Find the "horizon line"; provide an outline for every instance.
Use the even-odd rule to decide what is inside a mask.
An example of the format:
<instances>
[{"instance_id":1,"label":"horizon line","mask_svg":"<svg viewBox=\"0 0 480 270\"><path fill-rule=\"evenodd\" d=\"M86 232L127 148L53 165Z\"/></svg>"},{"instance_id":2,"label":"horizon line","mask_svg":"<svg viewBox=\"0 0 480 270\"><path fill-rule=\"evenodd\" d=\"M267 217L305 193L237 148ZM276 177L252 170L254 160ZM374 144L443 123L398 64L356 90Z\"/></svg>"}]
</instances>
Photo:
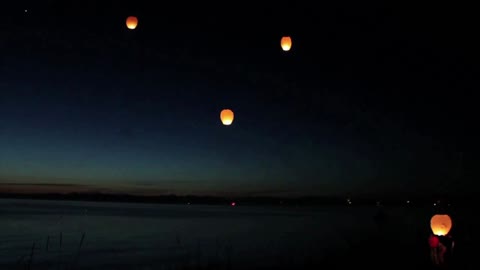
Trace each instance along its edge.
<instances>
[{"instance_id":1,"label":"horizon line","mask_svg":"<svg viewBox=\"0 0 480 270\"><path fill-rule=\"evenodd\" d=\"M56 192L10 192L0 191L0 198L7 196L21 196L25 197L34 196L54 196L58 197L65 196L108 196L115 197L146 198L154 198L171 197L184 198L189 197L200 198L231 199L276 199L280 200L299 199L320 199L365 200L380 201L419 200L424 200L428 198L430 200L440 200L448 198L461 198L465 199L476 198L474 194L455 194L449 194L445 193L441 194L426 194L422 195L410 193L411 194L400 193L396 196L392 196L388 195L384 196L368 194L330 195L301 195L291 196L269 195L233 195L227 196L208 194L186 194L168 193L151 195L153 194L137 194L113 192L91 191Z\"/></svg>"}]
</instances>

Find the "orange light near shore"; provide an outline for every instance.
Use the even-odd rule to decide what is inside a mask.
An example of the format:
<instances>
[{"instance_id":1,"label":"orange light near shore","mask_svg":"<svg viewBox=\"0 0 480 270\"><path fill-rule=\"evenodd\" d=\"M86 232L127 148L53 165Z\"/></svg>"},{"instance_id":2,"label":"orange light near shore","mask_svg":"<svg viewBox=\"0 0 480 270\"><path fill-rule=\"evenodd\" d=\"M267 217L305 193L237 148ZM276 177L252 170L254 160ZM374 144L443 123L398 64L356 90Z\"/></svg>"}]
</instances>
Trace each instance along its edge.
<instances>
[{"instance_id":1,"label":"orange light near shore","mask_svg":"<svg viewBox=\"0 0 480 270\"><path fill-rule=\"evenodd\" d=\"M444 236L448 234L452 227L452 223L451 219L449 215L443 214L437 214L432 217L430 223L431 229L433 233L434 234L438 236Z\"/></svg>"},{"instance_id":2,"label":"orange light near shore","mask_svg":"<svg viewBox=\"0 0 480 270\"><path fill-rule=\"evenodd\" d=\"M126 20L126 24L127 28L132 30L136 28L138 24L138 20L137 17L133 16L129 16Z\"/></svg>"}]
</instances>

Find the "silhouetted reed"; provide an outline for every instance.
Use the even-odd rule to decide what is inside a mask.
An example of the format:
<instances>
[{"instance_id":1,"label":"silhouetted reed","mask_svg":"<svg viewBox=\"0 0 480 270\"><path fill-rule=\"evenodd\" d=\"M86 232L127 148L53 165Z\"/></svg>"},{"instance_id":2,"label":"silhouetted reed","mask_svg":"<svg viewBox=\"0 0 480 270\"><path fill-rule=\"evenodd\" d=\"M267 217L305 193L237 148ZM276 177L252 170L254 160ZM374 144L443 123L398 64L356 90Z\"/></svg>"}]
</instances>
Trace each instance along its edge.
<instances>
[{"instance_id":1,"label":"silhouetted reed","mask_svg":"<svg viewBox=\"0 0 480 270\"><path fill-rule=\"evenodd\" d=\"M60 232L59 245L58 262L58 268L59 270L61 269L62 257L62 250L63 238L63 234L64 233Z\"/></svg>"},{"instance_id":2,"label":"silhouetted reed","mask_svg":"<svg viewBox=\"0 0 480 270\"><path fill-rule=\"evenodd\" d=\"M50 236L48 234L46 242L46 250L48 253L49 247Z\"/></svg>"},{"instance_id":3,"label":"silhouetted reed","mask_svg":"<svg viewBox=\"0 0 480 270\"><path fill-rule=\"evenodd\" d=\"M29 260L27 266L27 270L31 270L31 266L33 261L33 259L35 248L35 242L34 242L31 249Z\"/></svg>"},{"instance_id":4,"label":"silhouetted reed","mask_svg":"<svg viewBox=\"0 0 480 270\"><path fill-rule=\"evenodd\" d=\"M81 249L83 245L86 235L83 231L74 257L70 262L66 261L67 262L63 261L63 248L64 244L63 233L59 233L59 240L58 245L56 262L54 262L47 260L42 261L42 249L37 247L36 243L34 241L28 255L26 254L19 257L15 263L16 269L28 270L43 269L55 269L61 270L76 269L80 255ZM44 255L49 253L56 250L54 249L52 250L51 238L49 234L46 239ZM34 260L35 256L39 259Z\"/></svg>"},{"instance_id":5,"label":"silhouetted reed","mask_svg":"<svg viewBox=\"0 0 480 270\"><path fill-rule=\"evenodd\" d=\"M78 260L80 253L81 248L85 237L85 232L83 232L82 235L77 251L73 267L73 269L76 269L78 262Z\"/></svg>"}]
</instances>

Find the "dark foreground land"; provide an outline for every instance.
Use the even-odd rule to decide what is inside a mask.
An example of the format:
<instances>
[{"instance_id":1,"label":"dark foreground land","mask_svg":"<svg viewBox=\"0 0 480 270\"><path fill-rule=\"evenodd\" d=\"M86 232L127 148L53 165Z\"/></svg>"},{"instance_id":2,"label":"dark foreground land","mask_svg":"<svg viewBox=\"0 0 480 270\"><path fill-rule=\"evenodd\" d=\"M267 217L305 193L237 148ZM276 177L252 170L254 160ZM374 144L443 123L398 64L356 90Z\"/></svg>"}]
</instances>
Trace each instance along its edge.
<instances>
[{"instance_id":1,"label":"dark foreground land","mask_svg":"<svg viewBox=\"0 0 480 270\"><path fill-rule=\"evenodd\" d=\"M73 269L105 270L148 269L348 269L356 268L377 269L433 269L430 259L428 240L430 229L428 225L431 215L437 211L433 208L377 207L322 207L304 211L302 207L287 207L283 209L269 207L191 206L182 204L169 206L120 204L45 202L43 207L38 201L6 201L1 208L0 227L7 229L4 234L0 234L0 269L58 270ZM479 269L475 263L478 237L474 234L479 225L474 208L453 208L448 210L454 224L451 232L455 241L453 260L447 269ZM259 247L260 239L269 239L273 237L290 248L285 252L279 252L279 246ZM340 235L337 242L322 242L325 234L336 234ZM230 247L222 244L230 237L238 235L247 241L233 240ZM197 235L211 235L210 241L196 243ZM63 232L63 248L59 254L58 234ZM11 244L20 240L24 241L16 252ZM55 228L60 215L64 218L64 223ZM42 229L32 223L52 227ZM212 244L221 252L212 252ZM22 224L29 230L16 229ZM194 237L193 245L185 239ZM254 258L252 265L246 260ZM34 253L30 252L35 241ZM32 229L40 232L30 234ZM215 243L218 236L221 243ZM178 231L178 236L170 234ZM45 247L50 240L50 248ZM45 231L51 233L47 238Z\"/></svg>"}]
</instances>

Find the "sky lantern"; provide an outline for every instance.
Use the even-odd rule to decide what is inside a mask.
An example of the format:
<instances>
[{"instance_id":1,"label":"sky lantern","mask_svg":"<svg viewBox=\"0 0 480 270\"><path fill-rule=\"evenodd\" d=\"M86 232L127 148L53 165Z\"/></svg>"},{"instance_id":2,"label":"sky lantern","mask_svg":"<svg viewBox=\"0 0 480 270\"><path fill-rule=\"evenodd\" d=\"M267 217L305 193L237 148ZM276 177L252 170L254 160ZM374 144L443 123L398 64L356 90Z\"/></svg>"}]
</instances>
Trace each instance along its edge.
<instances>
[{"instance_id":1,"label":"sky lantern","mask_svg":"<svg viewBox=\"0 0 480 270\"><path fill-rule=\"evenodd\" d=\"M136 28L138 24L138 20L137 17L133 16L129 16L126 20L126 24L127 28L132 30Z\"/></svg>"},{"instance_id":2,"label":"sky lantern","mask_svg":"<svg viewBox=\"0 0 480 270\"><path fill-rule=\"evenodd\" d=\"M448 234L451 229L452 225L452 223L451 219L448 215L444 214L437 214L432 217L430 222L432 231L434 235L440 236L444 236Z\"/></svg>"},{"instance_id":3,"label":"sky lantern","mask_svg":"<svg viewBox=\"0 0 480 270\"><path fill-rule=\"evenodd\" d=\"M234 114L232 110L228 109L223 109L220 114L220 118L224 126L225 125L231 125L234 119Z\"/></svg>"},{"instance_id":4,"label":"sky lantern","mask_svg":"<svg viewBox=\"0 0 480 270\"><path fill-rule=\"evenodd\" d=\"M288 51L290 50L292 46L292 42L291 37L287 36L283 36L285 37L282 37L281 42L281 46L283 51Z\"/></svg>"}]
</instances>

